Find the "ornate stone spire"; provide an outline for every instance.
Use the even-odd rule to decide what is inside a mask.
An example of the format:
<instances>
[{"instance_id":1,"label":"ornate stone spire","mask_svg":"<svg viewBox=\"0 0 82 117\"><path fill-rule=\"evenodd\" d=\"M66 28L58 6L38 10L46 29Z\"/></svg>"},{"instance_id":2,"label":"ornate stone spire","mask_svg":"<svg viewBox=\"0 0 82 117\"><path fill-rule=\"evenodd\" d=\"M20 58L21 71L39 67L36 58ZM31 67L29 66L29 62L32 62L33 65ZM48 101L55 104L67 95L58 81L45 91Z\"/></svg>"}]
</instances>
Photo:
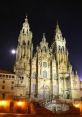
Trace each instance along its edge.
<instances>
[{"instance_id":1,"label":"ornate stone spire","mask_svg":"<svg viewBox=\"0 0 82 117\"><path fill-rule=\"evenodd\" d=\"M28 23L28 19L26 14L25 23Z\"/></svg>"},{"instance_id":2,"label":"ornate stone spire","mask_svg":"<svg viewBox=\"0 0 82 117\"><path fill-rule=\"evenodd\" d=\"M40 43L40 47L43 51L48 49L48 42L46 42L46 40L45 33L43 33L42 41Z\"/></svg>"},{"instance_id":3,"label":"ornate stone spire","mask_svg":"<svg viewBox=\"0 0 82 117\"><path fill-rule=\"evenodd\" d=\"M57 23L55 31L55 40L59 40L63 41L63 38L61 30L59 26L58 21L57 22Z\"/></svg>"},{"instance_id":4,"label":"ornate stone spire","mask_svg":"<svg viewBox=\"0 0 82 117\"><path fill-rule=\"evenodd\" d=\"M28 33L29 31L29 25L27 15L26 16L24 24L23 22L23 26L22 30L24 34Z\"/></svg>"},{"instance_id":5,"label":"ornate stone spire","mask_svg":"<svg viewBox=\"0 0 82 117\"><path fill-rule=\"evenodd\" d=\"M61 31L57 20L56 29L56 33L61 33Z\"/></svg>"},{"instance_id":6,"label":"ornate stone spire","mask_svg":"<svg viewBox=\"0 0 82 117\"><path fill-rule=\"evenodd\" d=\"M45 32L44 34L43 32L43 36L42 41L45 42L46 42Z\"/></svg>"}]
</instances>

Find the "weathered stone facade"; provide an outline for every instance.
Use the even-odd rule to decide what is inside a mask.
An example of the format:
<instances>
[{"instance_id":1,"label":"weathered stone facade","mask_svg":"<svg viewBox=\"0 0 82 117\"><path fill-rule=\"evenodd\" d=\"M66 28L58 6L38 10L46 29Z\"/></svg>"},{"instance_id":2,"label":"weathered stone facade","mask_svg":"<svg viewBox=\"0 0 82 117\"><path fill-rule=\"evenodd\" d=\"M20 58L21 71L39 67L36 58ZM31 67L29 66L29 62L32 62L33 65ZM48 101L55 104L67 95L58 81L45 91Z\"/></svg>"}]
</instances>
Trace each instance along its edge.
<instances>
[{"instance_id":1,"label":"weathered stone facade","mask_svg":"<svg viewBox=\"0 0 82 117\"><path fill-rule=\"evenodd\" d=\"M63 36L58 24L57 24L53 41L50 48L49 49L48 43L46 40L45 34L43 34L43 36L42 40L39 45L39 46L36 47L36 51L34 54L33 48L32 37L32 33L30 30L30 29L27 17L25 19L25 23L24 21L22 29L20 32L18 39L18 44L16 52L16 60L14 68L15 73L17 78L16 81L16 87L15 85L16 91L16 96L29 98L30 97L35 98L35 97L43 99L50 99L59 97L60 98L79 99L80 97L80 83L79 78L77 74L73 72L72 67L68 58L68 51L66 47L66 40Z\"/></svg>"}]
</instances>

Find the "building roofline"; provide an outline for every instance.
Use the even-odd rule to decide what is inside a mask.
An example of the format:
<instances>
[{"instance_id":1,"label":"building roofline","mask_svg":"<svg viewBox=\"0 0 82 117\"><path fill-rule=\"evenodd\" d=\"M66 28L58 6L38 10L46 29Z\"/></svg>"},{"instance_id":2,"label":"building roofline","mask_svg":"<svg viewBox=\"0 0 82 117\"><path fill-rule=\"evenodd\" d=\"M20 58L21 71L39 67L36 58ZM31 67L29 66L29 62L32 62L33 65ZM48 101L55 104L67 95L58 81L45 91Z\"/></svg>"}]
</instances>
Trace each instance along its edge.
<instances>
[{"instance_id":1,"label":"building roofline","mask_svg":"<svg viewBox=\"0 0 82 117\"><path fill-rule=\"evenodd\" d=\"M0 73L11 74L16 75L14 74L16 73L12 72L6 70L0 69Z\"/></svg>"}]
</instances>

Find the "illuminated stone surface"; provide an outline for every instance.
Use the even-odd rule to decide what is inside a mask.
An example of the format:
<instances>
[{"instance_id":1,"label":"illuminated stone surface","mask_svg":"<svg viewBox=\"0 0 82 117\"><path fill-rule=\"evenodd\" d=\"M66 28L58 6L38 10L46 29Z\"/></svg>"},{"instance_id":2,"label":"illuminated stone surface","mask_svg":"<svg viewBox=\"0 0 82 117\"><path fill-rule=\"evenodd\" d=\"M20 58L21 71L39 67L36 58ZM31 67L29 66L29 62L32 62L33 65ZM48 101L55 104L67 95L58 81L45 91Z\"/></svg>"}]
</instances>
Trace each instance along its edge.
<instances>
[{"instance_id":1,"label":"illuminated stone surface","mask_svg":"<svg viewBox=\"0 0 82 117\"><path fill-rule=\"evenodd\" d=\"M32 34L32 33L30 30L28 21L27 17L26 17L19 35L18 40L18 44L16 52L16 60L14 68L15 73L17 77L16 83L17 85L16 90L17 90L15 95L21 97L21 96L29 98L31 95L31 98L36 98L45 100L49 100L53 98L68 99L80 99L81 95L80 94L80 81L77 72L75 74L72 68L72 66L68 58L68 51L66 47L66 40L63 36L58 24L57 24L53 41L50 48L49 48L47 40L45 36L45 34L43 34L42 40L38 46L37 46L35 54L33 51Z\"/></svg>"},{"instance_id":2,"label":"illuminated stone surface","mask_svg":"<svg viewBox=\"0 0 82 117\"><path fill-rule=\"evenodd\" d=\"M14 70L15 74L11 74L12 78L6 73L0 73L0 94L0 98L14 97L32 99L41 100L39 101L44 100L45 104L46 102L50 102L53 99L80 99L81 95L80 85L80 81L77 72L75 74L72 68L72 66L68 58L68 51L66 47L66 40L62 35L62 33L58 24L59 23L57 23L54 37L50 47L47 45L49 45L45 36L45 34L44 33L41 41L36 48L36 51L34 52L32 40L32 32L30 31L30 27L29 25L27 16L26 15L25 21L23 24L23 25L18 38L18 45L16 51L16 59L14 67ZM13 77L14 75L14 79Z\"/></svg>"}]
</instances>

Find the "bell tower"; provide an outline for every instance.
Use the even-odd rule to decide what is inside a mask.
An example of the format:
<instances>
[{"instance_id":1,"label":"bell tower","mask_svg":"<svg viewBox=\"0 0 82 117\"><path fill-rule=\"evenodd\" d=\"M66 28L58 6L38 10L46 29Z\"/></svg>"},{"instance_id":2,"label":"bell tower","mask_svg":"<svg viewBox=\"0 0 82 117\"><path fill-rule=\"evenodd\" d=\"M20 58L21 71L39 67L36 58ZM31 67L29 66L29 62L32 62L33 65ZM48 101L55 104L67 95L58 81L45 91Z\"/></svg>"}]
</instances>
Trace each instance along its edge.
<instances>
[{"instance_id":1,"label":"bell tower","mask_svg":"<svg viewBox=\"0 0 82 117\"><path fill-rule=\"evenodd\" d=\"M66 47L66 41L64 37L62 36L62 32L61 31L58 23L57 22L55 33L54 41L52 45L52 49L56 60L56 66L57 76L59 87L59 97L65 98L66 91L68 91L67 81L68 82L69 82L70 85L70 78L67 77L69 77L68 68L68 51Z\"/></svg>"},{"instance_id":2,"label":"bell tower","mask_svg":"<svg viewBox=\"0 0 82 117\"><path fill-rule=\"evenodd\" d=\"M60 63L64 62L65 64L67 62L68 54L66 47L66 41L64 37L63 39L62 33L58 24L58 22L56 26L55 39L55 46L56 50L55 48L56 52L56 58L59 66L60 64Z\"/></svg>"},{"instance_id":3,"label":"bell tower","mask_svg":"<svg viewBox=\"0 0 82 117\"><path fill-rule=\"evenodd\" d=\"M56 60L57 61L58 71L58 72L62 72L63 69L63 72L67 72L67 68L61 65L64 64L66 67L68 63L68 51L66 47L66 41L64 37L62 36L62 32L61 32L58 22L56 26L56 27L54 40L52 45L52 49ZM61 68L61 69L60 70L60 68Z\"/></svg>"},{"instance_id":4,"label":"bell tower","mask_svg":"<svg viewBox=\"0 0 82 117\"><path fill-rule=\"evenodd\" d=\"M16 52L16 62L14 68L15 74L16 72L17 79L16 86L17 90L19 89L21 90L17 92L16 96L20 96L27 97L25 96L29 97L31 93L31 89L30 85L31 81L31 65L32 53L33 49L32 38L32 32L30 30L28 20L26 15L25 22L24 21L23 26L20 32L18 39L18 44Z\"/></svg>"}]
</instances>

